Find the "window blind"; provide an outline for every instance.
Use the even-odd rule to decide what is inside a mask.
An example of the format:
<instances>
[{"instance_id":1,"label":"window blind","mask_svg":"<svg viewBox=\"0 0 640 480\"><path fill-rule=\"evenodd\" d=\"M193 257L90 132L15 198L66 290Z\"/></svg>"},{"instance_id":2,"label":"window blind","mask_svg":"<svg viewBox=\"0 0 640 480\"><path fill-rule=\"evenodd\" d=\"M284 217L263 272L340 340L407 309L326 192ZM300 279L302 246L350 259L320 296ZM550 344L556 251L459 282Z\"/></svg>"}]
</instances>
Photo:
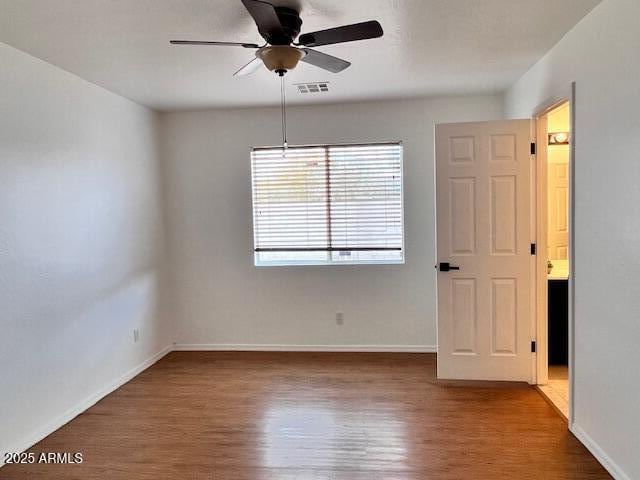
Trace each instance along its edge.
<instances>
[{"instance_id":1,"label":"window blind","mask_svg":"<svg viewBox=\"0 0 640 480\"><path fill-rule=\"evenodd\" d=\"M254 148L251 155L252 168L254 223L254 242L257 264L282 263L374 263L401 262L403 258L403 202L402 179L402 146L399 142L386 144L338 145L279 148Z\"/></svg>"}]
</instances>

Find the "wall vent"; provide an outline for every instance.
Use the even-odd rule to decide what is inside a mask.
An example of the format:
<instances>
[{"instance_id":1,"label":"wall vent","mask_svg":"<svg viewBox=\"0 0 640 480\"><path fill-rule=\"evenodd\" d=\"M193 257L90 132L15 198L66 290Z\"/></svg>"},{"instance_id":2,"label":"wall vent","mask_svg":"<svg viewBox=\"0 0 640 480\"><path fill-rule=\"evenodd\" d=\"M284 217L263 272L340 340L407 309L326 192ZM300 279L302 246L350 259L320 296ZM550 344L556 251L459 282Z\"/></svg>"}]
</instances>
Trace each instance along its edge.
<instances>
[{"instance_id":1,"label":"wall vent","mask_svg":"<svg viewBox=\"0 0 640 480\"><path fill-rule=\"evenodd\" d=\"M303 83L295 84L299 93L303 94L318 93L323 93L329 91L329 82L314 82L312 83Z\"/></svg>"}]
</instances>

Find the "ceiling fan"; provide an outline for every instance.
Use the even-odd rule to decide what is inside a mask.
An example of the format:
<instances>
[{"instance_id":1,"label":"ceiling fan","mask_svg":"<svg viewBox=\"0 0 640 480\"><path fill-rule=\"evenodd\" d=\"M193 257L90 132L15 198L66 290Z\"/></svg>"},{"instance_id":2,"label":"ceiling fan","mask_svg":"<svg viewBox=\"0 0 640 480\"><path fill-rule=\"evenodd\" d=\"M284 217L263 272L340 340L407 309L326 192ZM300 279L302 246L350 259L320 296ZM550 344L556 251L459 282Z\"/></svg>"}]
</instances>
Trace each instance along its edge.
<instances>
[{"instance_id":1,"label":"ceiling fan","mask_svg":"<svg viewBox=\"0 0 640 480\"><path fill-rule=\"evenodd\" d=\"M243 4L255 21L260 34L265 40L265 44L208 41L170 40L171 44L184 45L236 46L255 50L255 58L238 70L234 75L247 75L256 71L262 64L282 77L288 71L296 67L299 60L337 74L350 66L350 62L315 50L309 47L314 47L381 37L384 31L378 21L368 21L299 35L302 22L298 11L287 7L277 6L262 0L241 0Z\"/></svg>"}]
</instances>

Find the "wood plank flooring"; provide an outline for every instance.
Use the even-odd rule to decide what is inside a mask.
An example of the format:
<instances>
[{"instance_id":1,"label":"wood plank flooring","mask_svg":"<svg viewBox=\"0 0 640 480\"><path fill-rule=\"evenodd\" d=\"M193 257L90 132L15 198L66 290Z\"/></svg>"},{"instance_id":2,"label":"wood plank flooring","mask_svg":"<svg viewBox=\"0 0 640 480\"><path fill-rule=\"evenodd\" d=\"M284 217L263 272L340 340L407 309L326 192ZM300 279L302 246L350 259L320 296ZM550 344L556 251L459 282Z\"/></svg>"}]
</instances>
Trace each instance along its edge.
<instances>
[{"instance_id":1,"label":"wood plank flooring","mask_svg":"<svg viewBox=\"0 0 640 480\"><path fill-rule=\"evenodd\" d=\"M397 354L174 352L32 448L33 452L83 452L84 462L76 465L8 465L0 469L0 479L125 479L308 480L511 479L606 479L611 478L582 445L568 431L565 422L531 386L520 384L439 384L435 379L435 354Z\"/></svg>"}]
</instances>

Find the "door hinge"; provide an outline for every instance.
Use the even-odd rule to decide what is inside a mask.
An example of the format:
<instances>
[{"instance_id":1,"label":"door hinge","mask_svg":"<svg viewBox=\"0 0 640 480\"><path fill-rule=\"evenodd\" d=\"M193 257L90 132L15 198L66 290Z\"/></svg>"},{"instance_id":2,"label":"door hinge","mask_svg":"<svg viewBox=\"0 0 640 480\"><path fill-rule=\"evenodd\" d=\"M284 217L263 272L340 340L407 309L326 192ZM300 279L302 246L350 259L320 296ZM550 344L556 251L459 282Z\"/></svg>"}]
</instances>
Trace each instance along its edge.
<instances>
[{"instance_id":1,"label":"door hinge","mask_svg":"<svg viewBox=\"0 0 640 480\"><path fill-rule=\"evenodd\" d=\"M532 255L536 255L537 251L537 248L536 243L531 243L530 246L530 254Z\"/></svg>"},{"instance_id":2,"label":"door hinge","mask_svg":"<svg viewBox=\"0 0 640 480\"><path fill-rule=\"evenodd\" d=\"M535 155L536 153L536 144L535 142L531 142L530 145L530 153L531 155Z\"/></svg>"},{"instance_id":3,"label":"door hinge","mask_svg":"<svg viewBox=\"0 0 640 480\"><path fill-rule=\"evenodd\" d=\"M532 353L536 353L536 342L537 341L533 340L531 342L531 351Z\"/></svg>"}]
</instances>

